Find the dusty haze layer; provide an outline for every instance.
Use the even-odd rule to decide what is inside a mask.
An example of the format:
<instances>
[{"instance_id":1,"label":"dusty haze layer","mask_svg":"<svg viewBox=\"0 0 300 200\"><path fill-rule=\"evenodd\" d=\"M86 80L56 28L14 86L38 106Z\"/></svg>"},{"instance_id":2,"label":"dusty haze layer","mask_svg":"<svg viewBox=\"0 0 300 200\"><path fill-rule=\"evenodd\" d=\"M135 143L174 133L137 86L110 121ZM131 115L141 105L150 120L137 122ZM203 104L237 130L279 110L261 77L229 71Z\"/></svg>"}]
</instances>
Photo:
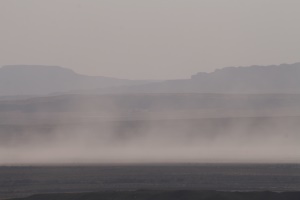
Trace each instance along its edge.
<instances>
[{"instance_id":1,"label":"dusty haze layer","mask_svg":"<svg viewBox=\"0 0 300 200\"><path fill-rule=\"evenodd\" d=\"M64 66L73 69L79 73L120 78L139 79L163 79L186 78L199 71L209 71L226 66L270 65L276 63L294 63L299 61L300 41L300 29L298 25L300 16L298 9L300 5L299 0L249 0L245 1L233 0L126 0L42 0L0 0L0 28L1 32L0 43L0 65L17 64L38 64Z\"/></svg>"},{"instance_id":2,"label":"dusty haze layer","mask_svg":"<svg viewBox=\"0 0 300 200\"><path fill-rule=\"evenodd\" d=\"M172 163L243 162L251 162L268 163L272 162L299 163L300 151L299 143L300 139L299 130L299 95L247 95L193 94L138 94L134 95L100 95L96 96L76 95L69 95L0 102L6 110L1 112L0 133L0 165L29 164L68 164L141 163ZM272 99L273 104L264 104Z\"/></svg>"},{"instance_id":3,"label":"dusty haze layer","mask_svg":"<svg viewBox=\"0 0 300 200\"><path fill-rule=\"evenodd\" d=\"M39 135L42 133L26 133L7 144L2 144L0 148L0 165L23 164L94 164L117 163L218 163L226 162L249 163L299 163L300 152L299 143L299 136L295 127L289 128L276 125L276 121L259 128L250 128L248 123L242 124L236 124L231 127L224 127L224 131L220 131L221 127L216 127L218 134L209 135L204 129L197 135L184 132L188 130L199 128L198 126L185 128L175 126L178 130L168 127L164 127L160 128L148 126L138 132L136 131L127 135L119 135L114 132L120 127L110 127L107 129L96 130L90 126L76 129L72 128L59 128L53 133L46 133L49 135ZM212 122L211 126L216 125ZM272 125L274 128L267 127Z\"/></svg>"}]
</instances>

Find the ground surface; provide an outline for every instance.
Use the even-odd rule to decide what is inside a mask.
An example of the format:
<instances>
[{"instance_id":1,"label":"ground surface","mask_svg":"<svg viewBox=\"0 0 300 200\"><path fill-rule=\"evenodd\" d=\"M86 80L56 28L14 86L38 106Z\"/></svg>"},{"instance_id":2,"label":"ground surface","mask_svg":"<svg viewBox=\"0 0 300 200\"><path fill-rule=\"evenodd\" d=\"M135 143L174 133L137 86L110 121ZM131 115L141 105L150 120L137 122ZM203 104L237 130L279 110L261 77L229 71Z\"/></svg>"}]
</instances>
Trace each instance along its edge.
<instances>
[{"instance_id":1,"label":"ground surface","mask_svg":"<svg viewBox=\"0 0 300 200\"><path fill-rule=\"evenodd\" d=\"M286 192L282 193L270 192L227 192L205 191L179 191L144 191L136 191L110 192L92 193L70 194L52 194L36 195L21 199L17 200L77 200L130 200L134 199L139 200L300 200L300 192Z\"/></svg>"},{"instance_id":2,"label":"ground surface","mask_svg":"<svg viewBox=\"0 0 300 200\"><path fill-rule=\"evenodd\" d=\"M294 164L287 165L287 164L226 164L186 164L184 165L145 165L101 166L45 167L0 167L0 199L24 197L36 194L53 193L77 193L90 192L113 191L134 191L142 189L151 190L208 190L233 191L300 191L300 165Z\"/></svg>"}]
</instances>

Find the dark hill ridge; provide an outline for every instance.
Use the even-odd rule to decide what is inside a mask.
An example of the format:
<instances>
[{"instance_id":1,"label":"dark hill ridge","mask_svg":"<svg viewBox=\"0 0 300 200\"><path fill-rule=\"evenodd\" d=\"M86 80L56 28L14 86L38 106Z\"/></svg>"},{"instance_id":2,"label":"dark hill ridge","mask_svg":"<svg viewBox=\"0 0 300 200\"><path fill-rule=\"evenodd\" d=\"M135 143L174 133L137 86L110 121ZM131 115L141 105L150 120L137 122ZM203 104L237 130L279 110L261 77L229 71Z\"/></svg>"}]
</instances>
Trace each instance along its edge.
<instances>
[{"instance_id":1,"label":"dark hill ridge","mask_svg":"<svg viewBox=\"0 0 300 200\"><path fill-rule=\"evenodd\" d=\"M216 70L210 73L198 73L192 76L191 79L174 80L170 80L162 82L127 87L123 87L118 89L114 89L115 92L128 92L135 93L139 92L144 93L300 93L300 63L293 64L286 64L267 66L232 67L228 67ZM100 92L107 92L112 90L100 90Z\"/></svg>"},{"instance_id":2,"label":"dark hill ridge","mask_svg":"<svg viewBox=\"0 0 300 200\"><path fill-rule=\"evenodd\" d=\"M281 193L271 192L232 192L210 191L190 191L186 190L170 191L156 191L140 190L138 191L112 191L95 193L63 194L53 194L35 195L25 198L14 199L17 200L79 200L130 200L134 199L139 200L300 200L300 192L285 192Z\"/></svg>"},{"instance_id":3,"label":"dark hill ridge","mask_svg":"<svg viewBox=\"0 0 300 200\"><path fill-rule=\"evenodd\" d=\"M296 63L294 64L286 64L267 66L234 67L229 67L217 70L211 73L200 73L193 75L191 80L197 82L204 84L212 90L217 91L222 91L222 90L234 92L241 92L246 91L252 93L276 93L281 92L292 93L300 91L300 63Z\"/></svg>"},{"instance_id":4,"label":"dark hill ridge","mask_svg":"<svg viewBox=\"0 0 300 200\"><path fill-rule=\"evenodd\" d=\"M99 76L92 76L80 75L69 69L56 66L11 65L0 68L0 96L27 95L45 95L53 93L87 93L91 94L108 93L300 93L300 62L293 64L286 64L267 66L233 67L228 67L216 70L210 73L198 73L194 75L189 79L160 81L156 82L119 79Z\"/></svg>"},{"instance_id":5,"label":"dark hill ridge","mask_svg":"<svg viewBox=\"0 0 300 200\"><path fill-rule=\"evenodd\" d=\"M53 93L57 93L73 91L80 90L85 90L101 88L112 87L128 85L132 85L141 83L145 83L147 81L134 81L130 80L120 79L98 76L92 76L80 75L69 69L57 66L50 66L28 65L11 65L0 68L0 96L25 95L45 95Z\"/></svg>"}]
</instances>

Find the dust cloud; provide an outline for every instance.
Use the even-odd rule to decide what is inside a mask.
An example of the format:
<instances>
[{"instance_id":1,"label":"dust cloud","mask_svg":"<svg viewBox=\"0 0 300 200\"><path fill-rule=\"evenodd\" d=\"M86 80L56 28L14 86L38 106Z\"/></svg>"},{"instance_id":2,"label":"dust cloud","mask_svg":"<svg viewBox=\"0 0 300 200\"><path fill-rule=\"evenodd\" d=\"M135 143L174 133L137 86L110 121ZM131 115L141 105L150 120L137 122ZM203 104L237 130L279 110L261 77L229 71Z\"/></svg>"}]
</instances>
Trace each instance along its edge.
<instances>
[{"instance_id":1,"label":"dust cloud","mask_svg":"<svg viewBox=\"0 0 300 200\"><path fill-rule=\"evenodd\" d=\"M243 117L241 118L210 118L188 119L136 120L99 121L91 123L84 122L66 123L60 119L60 125L56 124L48 125L43 124L38 129L36 124L29 126L23 125L13 134L8 134L2 137L0 148L0 165L28 165L91 164L107 164L112 163L116 164L133 163L230 163L299 163L300 151L299 143L300 139L298 132L300 127L298 117Z\"/></svg>"}]
</instances>

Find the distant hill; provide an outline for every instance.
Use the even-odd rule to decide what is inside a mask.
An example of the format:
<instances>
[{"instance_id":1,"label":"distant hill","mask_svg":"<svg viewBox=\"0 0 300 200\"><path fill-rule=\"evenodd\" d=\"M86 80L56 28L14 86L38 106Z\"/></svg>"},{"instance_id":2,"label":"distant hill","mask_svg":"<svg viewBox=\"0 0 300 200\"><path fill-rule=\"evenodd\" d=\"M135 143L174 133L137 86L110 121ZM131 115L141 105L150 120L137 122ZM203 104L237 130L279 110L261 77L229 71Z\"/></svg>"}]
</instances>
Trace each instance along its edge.
<instances>
[{"instance_id":1,"label":"distant hill","mask_svg":"<svg viewBox=\"0 0 300 200\"><path fill-rule=\"evenodd\" d=\"M45 95L53 93L57 93L73 91L80 90L86 90L110 87L130 85L144 83L147 81L136 81L121 79L111 78L99 76L92 76L80 75L69 69L57 66L47 66L25 65L11 65L0 68L0 96L28 95Z\"/></svg>"},{"instance_id":2,"label":"distant hill","mask_svg":"<svg viewBox=\"0 0 300 200\"><path fill-rule=\"evenodd\" d=\"M103 92L146 93L300 93L300 63L296 63L294 64L286 64L267 66L234 67L228 67L216 70L214 72L208 73L201 72L194 75L189 79L175 80L169 80L163 82L134 86L115 88L113 90L98 90L98 92Z\"/></svg>"},{"instance_id":3,"label":"distant hill","mask_svg":"<svg viewBox=\"0 0 300 200\"><path fill-rule=\"evenodd\" d=\"M202 72L192 75L190 79L158 81L143 81L120 79L97 76L92 76L80 75L69 69L56 66L38 66L24 65L20 66L16 65L6 66L0 68L0 96L12 96L29 95L46 95L56 93L66 93L93 94L116 93L245 93L281 93L300 94L300 62L293 64L286 64L267 66L233 67L228 67L209 73Z\"/></svg>"}]
</instances>

